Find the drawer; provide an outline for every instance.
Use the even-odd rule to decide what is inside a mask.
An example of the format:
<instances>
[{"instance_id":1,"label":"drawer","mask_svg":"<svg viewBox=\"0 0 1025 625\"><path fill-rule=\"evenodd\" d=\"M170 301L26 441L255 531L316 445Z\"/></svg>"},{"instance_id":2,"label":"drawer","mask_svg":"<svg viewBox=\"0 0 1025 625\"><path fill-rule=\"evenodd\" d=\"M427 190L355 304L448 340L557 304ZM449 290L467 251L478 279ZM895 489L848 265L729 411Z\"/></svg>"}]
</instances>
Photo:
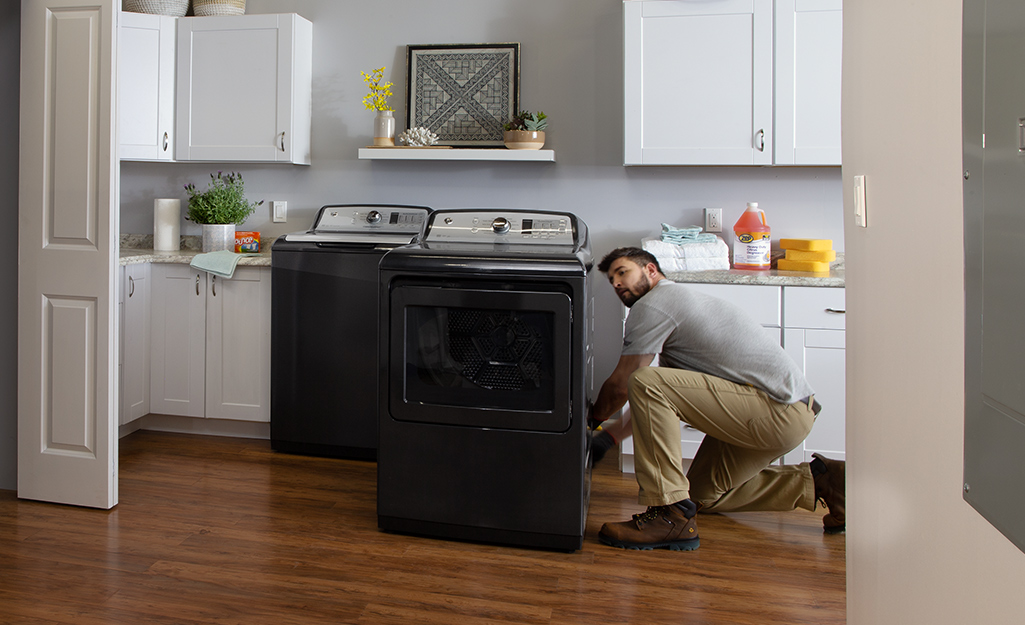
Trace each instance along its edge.
<instances>
[{"instance_id":1,"label":"drawer","mask_svg":"<svg viewBox=\"0 0 1025 625\"><path fill-rule=\"evenodd\" d=\"M841 288L799 287L784 287L783 292L783 323L788 328L845 329L845 290Z\"/></svg>"},{"instance_id":2,"label":"drawer","mask_svg":"<svg viewBox=\"0 0 1025 625\"><path fill-rule=\"evenodd\" d=\"M771 327L781 327L781 287L764 285L724 284L684 283L687 288L704 293L732 302L746 311L761 325Z\"/></svg>"}]
</instances>

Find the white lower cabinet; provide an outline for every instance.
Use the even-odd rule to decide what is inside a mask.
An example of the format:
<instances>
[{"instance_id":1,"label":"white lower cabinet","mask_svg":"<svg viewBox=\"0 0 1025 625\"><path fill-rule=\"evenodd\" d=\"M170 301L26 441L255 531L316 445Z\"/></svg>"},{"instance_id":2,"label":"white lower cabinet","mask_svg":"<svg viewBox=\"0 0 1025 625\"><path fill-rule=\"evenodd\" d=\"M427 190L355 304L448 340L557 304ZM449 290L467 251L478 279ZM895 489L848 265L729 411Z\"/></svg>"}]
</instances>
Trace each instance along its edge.
<instances>
[{"instance_id":1,"label":"white lower cabinet","mask_svg":"<svg viewBox=\"0 0 1025 625\"><path fill-rule=\"evenodd\" d=\"M801 367L823 407L810 434L802 444L782 458L785 464L794 464L811 460L811 454L817 452L834 459L845 460L845 360L844 289L840 288L688 283L687 287L734 303L748 311ZM693 459L704 437L703 433L681 423L681 438L682 454L685 459ZM633 439L626 439L620 449L621 469L626 472L633 472Z\"/></svg>"},{"instance_id":2,"label":"white lower cabinet","mask_svg":"<svg viewBox=\"0 0 1025 625\"><path fill-rule=\"evenodd\" d=\"M136 264L121 267L119 274L120 337L119 370L119 425L124 425L150 412L150 283L150 264Z\"/></svg>"},{"instance_id":3,"label":"white lower cabinet","mask_svg":"<svg viewBox=\"0 0 1025 625\"><path fill-rule=\"evenodd\" d=\"M838 288L786 287L784 291L784 322L783 346L786 352L800 365L816 394L816 398L823 407L810 434L802 444L784 457L784 464L794 464L811 460L812 453L818 452L832 459L845 460L845 290Z\"/></svg>"},{"instance_id":4,"label":"white lower cabinet","mask_svg":"<svg viewBox=\"0 0 1025 625\"><path fill-rule=\"evenodd\" d=\"M224 279L184 265L153 264L151 376L151 412L159 414L266 422L270 421L270 268L238 267L232 279Z\"/></svg>"}]
</instances>

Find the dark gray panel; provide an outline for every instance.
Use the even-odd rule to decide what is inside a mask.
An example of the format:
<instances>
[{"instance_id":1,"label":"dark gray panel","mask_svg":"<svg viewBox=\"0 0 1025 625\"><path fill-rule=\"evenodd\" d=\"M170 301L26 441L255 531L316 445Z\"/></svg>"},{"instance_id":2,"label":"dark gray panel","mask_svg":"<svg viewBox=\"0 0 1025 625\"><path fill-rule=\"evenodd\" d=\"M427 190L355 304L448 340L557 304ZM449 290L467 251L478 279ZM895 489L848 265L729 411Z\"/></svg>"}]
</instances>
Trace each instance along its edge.
<instances>
[{"instance_id":1,"label":"dark gray panel","mask_svg":"<svg viewBox=\"0 0 1025 625\"><path fill-rule=\"evenodd\" d=\"M966 314L965 341L965 417L964 498L1020 549L1025 550L1025 496L1020 486L1025 480L1025 347L1025 335L1020 324L1025 298L1025 275L1022 271L1020 243L1025 233L1025 152L1018 150L1025 136L1018 120L1025 119L1025 5L1018 0L965 0L963 24L963 67L964 211Z\"/></svg>"}]
</instances>

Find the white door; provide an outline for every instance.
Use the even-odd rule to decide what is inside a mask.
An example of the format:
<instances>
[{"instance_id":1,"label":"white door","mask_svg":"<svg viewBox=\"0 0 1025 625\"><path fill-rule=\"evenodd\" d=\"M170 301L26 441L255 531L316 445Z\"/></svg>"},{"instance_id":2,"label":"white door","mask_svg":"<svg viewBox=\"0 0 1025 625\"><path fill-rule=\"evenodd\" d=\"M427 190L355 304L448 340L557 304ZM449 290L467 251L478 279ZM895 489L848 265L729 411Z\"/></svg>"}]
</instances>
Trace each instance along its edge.
<instances>
[{"instance_id":1,"label":"white door","mask_svg":"<svg viewBox=\"0 0 1025 625\"><path fill-rule=\"evenodd\" d=\"M179 160L231 161L265 161L288 160L289 146L293 139L286 130L290 129L292 81L292 29L281 24L291 22L288 15L247 15L241 16L184 18L178 21L177 141L175 157Z\"/></svg>"},{"instance_id":2,"label":"white door","mask_svg":"<svg viewBox=\"0 0 1025 625\"><path fill-rule=\"evenodd\" d=\"M121 325L123 329L121 350L122 356L121 395L122 399L120 424L124 425L150 412L150 324L151 320L150 301L150 263L127 265L125 278L122 282L122 292Z\"/></svg>"},{"instance_id":3,"label":"white door","mask_svg":"<svg viewBox=\"0 0 1025 625\"><path fill-rule=\"evenodd\" d=\"M151 324L150 411L157 414L197 417L204 417L206 298L207 273L186 265L168 264L154 264L151 268Z\"/></svg>"},{"instance_id":4,"label":"white door","mask_svg":"<svg viewBox=\"0 0 1025 625\"><path fill-rule=\"evenodd\" d=\"M117 2L113 0L25 0L22 5L20 109L19 260L18 497L101 508L110 508L117 504L117 353L116 308L118 179L115 104Z\"/></svg>"},{"instance_id":5,"label":"white door","mask_svg":"<svg viewBox=\"0 0 1025 625\"><path fill-rule=\"evenodd\" d=\"M842 0L776 0L776 64L775 87L776 101L774 145L776 164L817 165L839 165L841 161L841 126L840 121L842 38Z\"/></svg>"},{"instance_id":6,"label":"white door","mask_svg":"<svg viewBox=\"0 0 1025 625\"><path fill-rule=\"evenodd\" d=\"M126 160L173 160L176 19L168 16L126 12L120 15L118 51L119 55L119 82L118 93L120 158Z\"/></svg>"},{"instance_id":7,"label":"white door","mask_svg":"<svg viewBox=\"0 0 1025 625\"><path fill-rule=\"evenodd\" d=\"M624 2L624 66L625 76L624 125L625 165L697 164L772 164L772 0L708 0L699 2L677 1Z\"/></svg>"},{"instance_id":8,"label":"white door","mask_svg":"<svg viewBox=\"0 0 1025 625\"><path fill-rule=\"evenodd\" d=\"M270 422L270 353L271 269L247 267L236 269L232 279L224 279L211 275L207 304L206 417L264 422Z\"/></svg>"}]
</instances>

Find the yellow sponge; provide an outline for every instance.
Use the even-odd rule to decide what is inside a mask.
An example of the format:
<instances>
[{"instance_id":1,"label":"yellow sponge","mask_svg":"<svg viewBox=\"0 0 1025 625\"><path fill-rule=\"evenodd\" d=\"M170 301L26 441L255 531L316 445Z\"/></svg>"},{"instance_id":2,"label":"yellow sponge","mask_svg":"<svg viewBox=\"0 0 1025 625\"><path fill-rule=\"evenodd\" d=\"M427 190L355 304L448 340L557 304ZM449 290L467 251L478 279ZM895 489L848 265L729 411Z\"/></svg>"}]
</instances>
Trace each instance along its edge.
<instances>
[{"instance_id":1,"label":"yellow sponge","mask_svg":"<svg viewBox=\"0 0 1025 625\"><path fill-rule=\"evenodd\" d=\"M820 273L829 273L829 262L825 261L797 260L789 260L784 258L778 260L777 267L779 270L790 271L800 271Z\"/></svg>"},{"instance_id":2,"label":"yellow sponge","mask_svg":"<svg viewBox=\"0 0 1025 625\"><path fill-rule=\"evenodd\" d=\"M836 253L834 250L812 251L807 251L791 249L787 249L785 256L786 260L803 261L822 261L829 262L836 259Z\"/></svg>"},{"instance_id":3,"label":"yellow sponge","mask_svg":"<svg viewBox=\"0 0 1025 625\"><path fill-rule=\"evenodd\" d=\"M832 240L820 239L780 239L780 248L785 250L822 251L832 249Z\"/></svg>"}]
</instances>

